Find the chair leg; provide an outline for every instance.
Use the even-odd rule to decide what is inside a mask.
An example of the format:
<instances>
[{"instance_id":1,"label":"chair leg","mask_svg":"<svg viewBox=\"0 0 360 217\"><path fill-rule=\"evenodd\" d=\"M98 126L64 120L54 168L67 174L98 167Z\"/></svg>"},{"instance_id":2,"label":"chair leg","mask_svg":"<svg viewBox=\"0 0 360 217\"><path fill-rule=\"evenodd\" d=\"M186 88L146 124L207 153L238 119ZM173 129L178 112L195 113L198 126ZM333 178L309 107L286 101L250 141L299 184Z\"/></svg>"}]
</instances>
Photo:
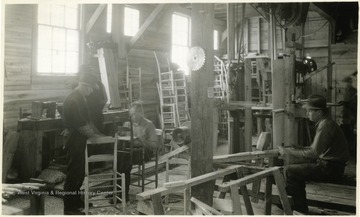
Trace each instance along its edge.
<instances>
[{"instance_id":1,"label":"chair leg","mask_svg":"<svg viewBox=\"0 0 360 217\"><path fill-rule=\"evenodd\" d=\"M142 192L144 192L145 184L145 166L144 159L141 166L141 180L142 184L141 182Z\"/></svg>"},{"instance_id":2,"label":"chair leg","mask_svg":"<svg viewBox=\"0 0 360 217\"><path fill-rule=\"evenodd\" d=\"M88 158L88 154L87 147L86 145L85 152L85 179L84 177L85 183L85 196L84 194L85 202L85 214L88 215L89 211L89 173Z\"/></svg>"},{"instance_id":3,"label":"chair leg","mask_svg":"<svg viewBox=\"0 0 360 217\"><path fill-rule=\"evenodd\" d=\"M123 172L121 175L122 184L121 185L122 202L123 210L123 214L126 214L127 211L126 206L126 191L125 187L126 189L125 185L126 187L125 180L125 175Z\"/></svg>"},{"instance_id":4,"label":"chair leg","mask_svg":"<svg viewBox=\"0 0 360 217\"><path fill-rule=\"evenodd\" d=\"M156 153L156 156L155 161L156 159L155 166L155 188L159 187L158 186L158 156Z\"/></svg>"}]
</instances>

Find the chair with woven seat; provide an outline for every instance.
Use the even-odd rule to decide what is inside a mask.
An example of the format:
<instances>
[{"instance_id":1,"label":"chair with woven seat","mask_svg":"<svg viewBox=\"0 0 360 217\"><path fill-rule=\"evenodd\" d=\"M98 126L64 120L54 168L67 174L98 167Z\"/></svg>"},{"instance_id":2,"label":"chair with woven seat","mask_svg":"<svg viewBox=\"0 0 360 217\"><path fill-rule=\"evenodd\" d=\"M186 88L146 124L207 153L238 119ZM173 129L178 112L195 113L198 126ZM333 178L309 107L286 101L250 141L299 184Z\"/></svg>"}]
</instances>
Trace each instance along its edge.
<instances>
[{"instance_id":1,"label":"chair with woven seat","mask_svg":"<svg viewBox=\"0 0 360 217\"><path fill-rule=\"evenodd\" d=\"M159 187L158 186L158 154L159 150L162 146L163 139L163 134L161 129L156 129L156 133L158 137L159 144L160 144L158 148L154 150L153 157L154 158L149 161L154 161L155 167L155 175L154 179L148 178L146 176L146 169L145 164L148 162L145 162L145 147L143 146L136 146L132 144L131 137L129 136L120 136L119 135L118 140L123 144L119 146L119 152L125 153L130 155L130 158L133 163L133 164L137 166L137 171L131 173L132 176L136 176L139 177L137 183L131 183L132 187L133 186L141 187L142 193L145 189L145 186L152 183L155 183L155 188ZM135 153L137 152L141 153L139 162L134 162L133 159L133 154ZM121 129L124 130L124 128Z\"/></svg>"},{"instance_id":2,"label":"chair with woven seat","mask_svg":"<svg viewBox=\"0 0 360 217\"><path fill-rule=\"evenodd\" d=\"M89 206L90 201L113 200L113 204L110 205L98 206L96 208L112 207L117 208L117 199L122 202L122 211L124 215L126 212L126 202L123 202L121 198L116 195L121 192L122 198L125 198L125 175L117 172L117 155L118 141L112 137L108 136L104 136L87 141L85 152L85 191L84 195L85 201L85 214L88 215L90 207ZM113 162L112 171L109 173L96 174L90 175L89 170L89 164L94 162ZM88 145L113 145L113 154L97 154L89 156L88 153ZM96 189L108 189L111 188L114 195L110 198L90 198L91 190ZM101 183L94 186L90 186L92 181L97 183ZM117 180L122 180L121 186L117 184ZM108 184L111 180L113 184ZM100 191L98 190L95 192L97 193Z\"/></svg>"}]
</instances>

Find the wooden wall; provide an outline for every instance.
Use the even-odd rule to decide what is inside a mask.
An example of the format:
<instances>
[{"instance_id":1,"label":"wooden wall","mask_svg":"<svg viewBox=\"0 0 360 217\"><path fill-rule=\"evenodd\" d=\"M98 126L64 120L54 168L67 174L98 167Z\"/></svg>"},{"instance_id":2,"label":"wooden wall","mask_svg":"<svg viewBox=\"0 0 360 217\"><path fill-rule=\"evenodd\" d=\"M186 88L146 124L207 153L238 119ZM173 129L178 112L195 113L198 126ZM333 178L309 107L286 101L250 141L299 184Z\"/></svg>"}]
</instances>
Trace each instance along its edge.
<instances>
[{"instance_id":1,"label":"wooden wall","mask_svg":"<svg viewBox=\"0 0 360 217\"><path fill-rule=\"evenodd\" d=\"M4 66L5 70L4 75L4 129L15 129L19 118L19 112L21 107L24 112L30 112L32 101L38 100L45 101L50 100L59 102L63 102L64 98L70 93L72 84L75 80L74 77L58 76L37 76L32 69L34 63L32 50L33 46L35 18L35 5L5 5L5 33L4 56Z\"/></svg>"}]
</instances>

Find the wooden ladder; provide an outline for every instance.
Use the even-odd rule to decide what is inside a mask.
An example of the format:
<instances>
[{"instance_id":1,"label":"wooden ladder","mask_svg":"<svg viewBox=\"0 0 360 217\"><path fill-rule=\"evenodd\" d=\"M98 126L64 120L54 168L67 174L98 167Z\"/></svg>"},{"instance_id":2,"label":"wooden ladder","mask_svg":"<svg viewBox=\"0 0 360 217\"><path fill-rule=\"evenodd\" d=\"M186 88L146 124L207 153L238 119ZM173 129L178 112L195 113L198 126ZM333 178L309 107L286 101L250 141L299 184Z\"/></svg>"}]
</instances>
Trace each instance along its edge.
<instances>
[{"instance_id":1,"label":"wooden ladder","mask_svg":"<svg viewBox=\"0 0 360 217\"><path fill-rule=\"evenodd\" d=\"M228 76L227 71L223 61L217 57L215 55L214 58L214 72L215 76L214 85L214 98L219 99L223 101L227 101L228 93L227 74ZM224 110L219 110L219 122L218 127L220 135L224 135L224 136L228 135L228 111Z\"/></svg>"},{"instance_id":2,"label":"wooden ladder","mask_svg":"<svg viewBox=\"0 0 360 217\"><path fill-rule=\"evenodd\" d=\"M190 118L188 106L188 96L185 75L183 71L175 71L177 72L173 72L173 77L175 86L175 90L176 102L175 100L176 105L176 109L178 126L182 126L182 124L188 121L190 121Z\"/></svg>"},{"instance_id":3,"label":"wooden ladder","mask_svg":"<svg viewBox=\"0 0 360 217\"><path fill-rule=\"evenodd\" d=\"M169 131L174 129L178 126L177 122L176 107L176 101L175 88L172 69L171 71L169 60L166 53L153 52L157 63L159 81L157 84L160 102L161 122L162 127L165 131Z\"/></svg>"},{"instance_id":4,"label":"wooden ladder","mask_svg":"<svg viewBox=\"0 0 360 217\"><path fill-rule=\"evenodd\" d=\"M131 67L128 62L128 60L126 57L126 71L124 71L119 75L121 83L119 85L119 91L121 103L122 108L129 108L130 104L135 101L142 100L142 82L141 67Z\"/></svg>"}]
</instances>

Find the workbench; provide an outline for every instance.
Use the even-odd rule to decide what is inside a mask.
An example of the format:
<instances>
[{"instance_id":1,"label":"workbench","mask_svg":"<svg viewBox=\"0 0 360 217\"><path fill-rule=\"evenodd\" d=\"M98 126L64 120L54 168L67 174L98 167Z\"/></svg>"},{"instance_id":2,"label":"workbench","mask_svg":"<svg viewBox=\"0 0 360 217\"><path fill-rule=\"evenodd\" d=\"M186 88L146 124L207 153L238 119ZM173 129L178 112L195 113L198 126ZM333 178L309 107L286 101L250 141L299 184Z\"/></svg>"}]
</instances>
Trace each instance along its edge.
<instances>
[{"instance_id":1,"label":"workbench","mask_svg":"<svg viewBox=\"0 0 360 217\"><path fill-rule=\"evenodd\" d=\"M62 143L63 141L62 136L61 138L60 133L64 128L63 122L61 117L56 118L46 118L37 120L26 118L19 120L17 129L20 133L19 143L20 147L18 150L20 150L21 162L19 176L21 178L27 180L27 179L36 177L44 168L44 158L50 160L43 151L43 149L51 150L52 148L56 146L54 143ZM113 124L116 122L124 122L129 120L129 115L128 110L109 110L104 112L104 124ZM46 147L43 141L44 133L48 133L51 132L56 132L57 139L53 142L49 142L47 145L52 147Z\"/></svg>"}]
</instances>

